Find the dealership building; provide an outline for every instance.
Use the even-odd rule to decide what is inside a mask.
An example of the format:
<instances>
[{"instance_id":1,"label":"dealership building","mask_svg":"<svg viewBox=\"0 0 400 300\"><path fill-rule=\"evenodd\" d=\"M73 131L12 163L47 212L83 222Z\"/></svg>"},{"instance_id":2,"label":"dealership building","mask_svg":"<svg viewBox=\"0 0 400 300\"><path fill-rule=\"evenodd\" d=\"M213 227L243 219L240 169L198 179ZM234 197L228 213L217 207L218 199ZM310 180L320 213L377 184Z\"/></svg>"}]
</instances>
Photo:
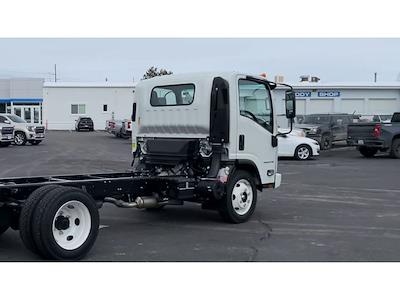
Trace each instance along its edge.
<instances>
[{"instance_id":1,"label":"dealership building","mask_svg":"<svg viewBox=\"0 0 400 300\"><path fill-rule=\"evenodd\" d=\"M135 83L113 83L109 82L89 83L44 82L40 79L24 79L6 79L0 80L0 113L11 112L20 116L31 123L41 123L51 130L70 130L74 129L76 119L80 116L88 116L92 118L96 130L103 130L108 119L130 119ZM345 113L370 114L391 114L396 111L400 111L400 82L386 83L336 83L332 84L316 82L300 82L293 84L296 94L297 115L303 115L317 113ZM281 126L284 126L283 116L285 112L284 97L285 89L278 87L275 91L275 99L278 114L283 115L279 118Z\"/></svg>"},{"instance_id":2,"label":"dealership building","mask_svg":"<svg viewBox=\"0 0 400 300\"><path fill-rule=\"evenodd\" d=\"M13 113L25 119L27 122L35 124L42 124L43 94L43 79L31 78L17 78L15 79L0 79L0 113Z\"/></svg>"}]
</instances>

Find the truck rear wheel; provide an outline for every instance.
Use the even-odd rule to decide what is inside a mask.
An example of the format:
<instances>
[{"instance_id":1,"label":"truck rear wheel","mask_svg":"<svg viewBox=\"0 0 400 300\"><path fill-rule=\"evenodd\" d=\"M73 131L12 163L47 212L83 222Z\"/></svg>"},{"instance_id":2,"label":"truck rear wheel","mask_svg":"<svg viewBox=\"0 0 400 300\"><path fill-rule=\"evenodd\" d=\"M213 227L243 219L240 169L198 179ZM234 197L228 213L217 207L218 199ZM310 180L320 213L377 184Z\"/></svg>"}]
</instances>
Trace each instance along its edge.
<instances>
[{"instance_id":1,"label":"truck rear wheel","mask_svg":"<svg viewBox=\"0 0 400 300\"><path fill-rule=\"evenodd\" d=\"M365 157L369 158L374 156L378 151L378 149L365 147L360 147L359 150L360 153Z\"/></svg>"},{"instance_id":2,"label":"truck rear wheel","mask_svg":"<svg viewBox=\"0 0 400 300\"><path fill-rule=\"evenodd\" d=\"M391 151L391 156L394 158L400 158L400 138L398 138L394 140L392 144Z\"/></svg>"},{"instance_id":3,"label":"truck rear wheel","mask_svg":"<svg viewBox=\"0 0 400 300\"><path fill-rule=\"evenodd\" d=\"M4 207L0 207L0 235L7 231L11 224L11 213L8 208Z\"/></svg>"},{"instance_id":4,"label":"truck rear wheel","mask_svg":"<svg viewBox=\"0 0 400 300\"><path fill-rule=\"evenodd\" d=\"M226 196L221 199L219 203L219 210L220 214L225 221L232 223L239 223L246 222L251 216L255 210L257 198L257 191L255 181L253 176L247 172L242 170L237 170L229 179L227 186Z\"/></svg>"},{"instance_id":5,"label":"truck rear wheel","mask_svg":"<svg viewBox=\"0 0 400 300\"><path fill-rule=\"evenodd\" d=\"M40 201L37 205L34 215L32 230L34 241L38 249L41 256L47 259L60 260L78 260L85 256L91 249L97 237L99 228L99 213L94 199L87 193L81 189L70 187L62 187L48 192Z\"/></svg>"},{"instance_id":6,"label":"truck rear wheel","mask_svg":"<svg viewBox=\"0 0 400 300\"><path fill-rule=\"evenodd\" d=\"M40 253L34 241L32 233L33 219L34 212L40 200L49 192L57 188L60 188L60 186L54 185L48 185L39 188L32 192L22 207L20 215L19 222L20 236L25 246L31 251L36 254Z\"/></svg>"}]
</instances>

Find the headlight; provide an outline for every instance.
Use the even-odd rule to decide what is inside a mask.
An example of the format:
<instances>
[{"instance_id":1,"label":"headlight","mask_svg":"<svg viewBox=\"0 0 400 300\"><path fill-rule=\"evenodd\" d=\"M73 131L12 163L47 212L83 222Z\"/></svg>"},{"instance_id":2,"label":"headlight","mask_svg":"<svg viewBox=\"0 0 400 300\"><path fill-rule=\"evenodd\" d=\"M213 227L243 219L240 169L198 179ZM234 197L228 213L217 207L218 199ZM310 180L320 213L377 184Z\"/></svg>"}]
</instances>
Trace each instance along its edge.
<instances>
[{"instance_id":1,"label":"headlight","mask_svg":"<svg viewBox=\"0 0 400 300\"><path fill-rule=\"evenodd\" d=\"M33 126L27 126L27 130L33 132L35 127Z\"/></svg>"},{"instance_id":2,"label":"headlight","mask_svg":"<svg viewBox=\"0 0 400 300\"><path fill-rule=\"evenodd\" d=\"M318 130L317 128L311 128L309 131L310 134L316 134Z\"/></svg>"}]
</instances>

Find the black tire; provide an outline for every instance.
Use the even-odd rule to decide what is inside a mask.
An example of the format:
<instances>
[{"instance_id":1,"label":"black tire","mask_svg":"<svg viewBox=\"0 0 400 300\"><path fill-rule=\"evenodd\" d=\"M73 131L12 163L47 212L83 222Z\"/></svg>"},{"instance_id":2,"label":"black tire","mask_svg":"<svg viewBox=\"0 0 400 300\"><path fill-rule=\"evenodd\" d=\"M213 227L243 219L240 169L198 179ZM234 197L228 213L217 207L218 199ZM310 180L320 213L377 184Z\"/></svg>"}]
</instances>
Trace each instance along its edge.
<instances>
[{"instance_id":1,"label":"black tire","mask_svg":"<svg viewBox=\"0 0 400 300\"><path fill-rule=\"evenodd\" d=\"M31 141L29 142L33 145L38 145L43 141L41 140L33 140L35 141Z\"/></svg>"},{"instance_id":2,"label":"black tire","mask_svg":"<svg viewBox=\"0 0 400 300\"><path fill-rule=\"evenodd\" d=\"M10 226L12 221L12 217L11 212L8 208L4 207L0 207L0 235L1 235L8 230Z\"/></svg>"},{"instance_id":3,"label":"black tire","mask_svg":"<svg viewBox=\"0 0 400 300\"><path fill-rule=\"evenodd\" d=\"M312 156L312 150L310 146L305 144L303 144L296 147L294 155L295 159L300 160L307 160L311 158Z\"/></svg>"},{"instance_id":4,"label":"black tire","mask_svg":"<svg viewBox=\"0 0 400 300\"><path fill-rule=\"evenodd\" d=\"M97 237L99 229L99 215L97 206L93 198L86 192L80 189L71 187L62 187L49 192L40 200L34 213L34 217L32 230L35 243L41 256L46 259L57 260L78 260L84 257L91 249ZM57 213L62 207L66 207L70 209L71 215L73 210L83 207L87 212L87 218L80 220L76 218L72 226L79 227L90 221L90 226L87 226L87 236L84 235L82 243L70 249L61 246L56 240L53 233L53 225L60 233L70 228L71 223L67 217L63 217L60 212L59 217L67 220L67 226L63 228L57 228L56 222L59 218L55 218ZM79 236L73 236L71 232L63 241L65 244L65 240L69 241L73 244L76 240L79 240ZM71 201L76 201L76 204L67 204ZM61 220L62 226L65 226L65 221Z\"/></svg>"},{"instance_id":5,"label":"black tire","mask_svg":"<svg viewBox=\"0 0 400 300\"><path fill-rule=\"evenodd\" d=\"M19 132L21 131L15 133L14 141L14 144L18 146L22 146L26 144L27 140L26 136L24 132Z\"/></svg>"},{"instance_id":6,"label":"black tire","mask_svg":"<svg viewBox=\"0 0 400 300\"><path fill-rule=\"evenodd\" d=\"M57 188L60 188L60 186L54 185L50 185L48 186L44 186L39 188L32 192L22 207L20 215L19 222L20 236L23 242L27 249L36 254L40 253L34 241L32 233L33 219L34 212L40 200L49 192Z\"/></svg>"},{"instance_id":7,"label":"black tire","mask_svg":"<svg viewBox=\"0 0 400 300\"><path fill-rule=\"evenodd\" d=\"M370 158L374 156L378 151L379 150L375 148L363 147L359 147L359 152L365 157Z\"/></svg>"},{"instance_id":8,"label":"black tire","mask_svg":"<svg viewBox=\"0 0 400 300\"><path fill-rule=\"evenodd\" d=\"M226 190L226 194L223 198L219 200L218 207L219 212L224 221L231 223L242 223L247 221L251 216L254 212L256 206L257 198L257 191L254 177L246 171L240 170L236 170L229 178ZM243 193L239 201L245 200L241 203L245 204L250 205L247 211L243 211L243 215L239 213L240 209L242 208L236 207L236 210L233 205L233 201L238 198L234 195L238 193L233 191L235 187L239 189L242 184L245 186L249 184L246 188L251 190L251 203L247 202L248 201L249 191ZM245 183L239 183L240 181L245 181Z\"/></svg>"},{"instance_id":9,"label":"black tire","mask_svg":"<svg viewBox=\"0 0 400 300\"><path fill-rule=\"evenodd\" d=\"M6 147L10 146L11 142L0 142L0 147Z\"/></svg>"},{"instance_id":10,"label":"black tire","mask_svg":"<svg viewBox=\"0 0 400 300\"><path fill-rule=\"evenodd\" d=\"M331 149L332 145L332 141L331 137L327 134L324 134L321 139L321 143L320 144L321 150L327 150Z\"/></svg>"},{"instance_id":11,"label":"black tire","mask_svg":"<svg viewBox=\"0 0 400 300\"><path fill-rule=\"evenodd\" d=\"M391 149L390 153L391 157L400 159L400 138L397 138L393 140Z\"/></svg>"}]
</instances>

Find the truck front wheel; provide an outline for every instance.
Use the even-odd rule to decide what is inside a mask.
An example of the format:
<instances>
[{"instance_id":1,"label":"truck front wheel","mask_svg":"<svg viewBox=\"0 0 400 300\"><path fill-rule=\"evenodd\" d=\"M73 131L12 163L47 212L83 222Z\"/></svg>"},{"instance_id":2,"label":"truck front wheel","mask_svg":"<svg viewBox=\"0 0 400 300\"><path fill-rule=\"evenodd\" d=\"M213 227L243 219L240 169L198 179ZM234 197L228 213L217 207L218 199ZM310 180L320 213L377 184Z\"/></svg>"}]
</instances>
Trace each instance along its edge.
<instances>
[{"instance_id":1,"label":"truck front wheel","mask_svg":"<svg viewBox=\"0 0 400 300\"><path fill-rule=\"evenodd\" d=\"M219 200L219 210L220 214L225 221L232 223L239 223L246 222L251 216L255 210L257 199L257 191L254 177L246 171L241 170L237 170L230 177L227 185L226 196Z\"/></svg>"},{"instance_id":2,"label":"truck front wheel","mask_svg":"<svg viewBox=\"0 0 400 300\"><path fill-rule=\"evenodd\" d=\"M361 147L360 146L359 151L364 157L365 157L369 158L374 156L378 151L379 150L375 148Z\"/></svg>"},{"instance_id":3,"label":"truck front wheel","mask_svg":"<svg viewBox=\"0 0 400 300\"><path fill-rule=\"evenodd\" d=\"M400 158L400 138L398 138L394 140L392 144L391 151L391 156L394 158Z\"/></svg>"},{"instance_id":4,"label":"truck front wheel","mask_svg":"<svg viewBox=\"0 0 400 300\"><path fill-rule=\"evenodd\" d=\"M99 213L94 199L87 193L81 189L70 187L63 187L52 190L45 195L37 205L34 215L32 226L32 231L35 243L41 256L47 259L58 260L78 260L85 256L91 249L97 237L99 229Z\"/></svg>"}]
</instances>

